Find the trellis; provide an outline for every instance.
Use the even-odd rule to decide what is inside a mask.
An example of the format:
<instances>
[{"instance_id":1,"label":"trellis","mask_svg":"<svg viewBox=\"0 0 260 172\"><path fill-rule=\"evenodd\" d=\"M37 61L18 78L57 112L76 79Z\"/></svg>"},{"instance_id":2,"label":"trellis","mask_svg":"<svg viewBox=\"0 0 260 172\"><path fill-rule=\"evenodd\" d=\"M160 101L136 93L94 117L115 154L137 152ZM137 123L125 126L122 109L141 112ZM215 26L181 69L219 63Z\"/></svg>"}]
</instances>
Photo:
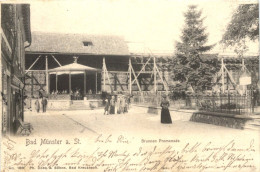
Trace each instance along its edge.
<instances>
[{"instance_id":1,"label":"trellis","mask_svg":"<svg viewBox=\"0 0 260 172\"><path fill-rule=\"evenodd\" d=\"M229 82L233 85L234 91L235 89L238 93L240 91L239 86L238 82L237 84L234 78L233 77L233 76L227 68L225 63L224 62L224 57L221 57L221 66L220 70L217 75L217 81L218 83L221 78L221 89L222 93L224 93L226 89L225 88L225 75L226 77L227 84L228 86ZM243 63L238 65L241 66L241 70L242 72L246 71L246 72L250 73L245 64L244 59L243 57L242 62ZM234 63L233 65L235 65Z\"/></svg>"},{"instance_id":2,"label":"trellis","mask_svg":"<svg viewBox=\"0 0 260 172\"><path fill-rule=\"evenodd\" d=\"M128 86L128 90L129 94L132 94L133 90L132 86L136 83L136 84L138 88L138 91L142 97L143 94L143 91L141 87L141 85L138 79L140 78L140 76L142 73L151 74L152 77L153 75L153 83L154 81L153 89L152 89L155 94L158 90L157 86L158 84L158 80L161 81L165 89L166 93L168 93L169 89L168 85L166 81L163 77L159 69L156 61L156 57L150 55L147 61L146 62L136 63L134 64L142 65L140 70L135 70L132 63L133 63L131 59L135 57L131 57L129 58L128 67L128 71L124 72L124 71L117 72L120 73L125 73L127 74ZM112 85L109 75L109 73L111 74L114 72L112 71L108 71L106 65L105 56L103 59L102 75L103 73L103 91L108 91L104 88L106 88L107 82L108 80L108 84L110 87L110 91L112 92L114 91ZM150 70L149 71L145 70L148 66ZM142 61L145 58L141 57ZM149 66L149 64L151 64L154 66Z\"/></svg>"}]
</instances>

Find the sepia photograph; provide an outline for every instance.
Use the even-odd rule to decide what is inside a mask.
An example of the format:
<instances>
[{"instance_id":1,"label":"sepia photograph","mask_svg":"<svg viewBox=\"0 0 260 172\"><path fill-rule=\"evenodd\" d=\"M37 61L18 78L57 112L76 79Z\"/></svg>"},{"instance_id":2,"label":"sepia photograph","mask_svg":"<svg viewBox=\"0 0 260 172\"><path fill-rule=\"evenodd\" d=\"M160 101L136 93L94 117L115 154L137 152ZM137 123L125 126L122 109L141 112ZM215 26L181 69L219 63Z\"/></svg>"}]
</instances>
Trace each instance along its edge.
<instances>
[{"instance_id":1,"label":"sepia photograph","mask_svg":"<svg viewBox=\"0 0 260 172\"><path fill-rule=\"evenodd\" d=\"M1 15L0 102L1 115L0 172L39 172L43 171L66 172L198 172L260 172L260 90L259 59L259 2L255 0L182 0L101 0L97 1L85 0L60 0L10 1L0 1Z\"/></svg>"}]
</instances>

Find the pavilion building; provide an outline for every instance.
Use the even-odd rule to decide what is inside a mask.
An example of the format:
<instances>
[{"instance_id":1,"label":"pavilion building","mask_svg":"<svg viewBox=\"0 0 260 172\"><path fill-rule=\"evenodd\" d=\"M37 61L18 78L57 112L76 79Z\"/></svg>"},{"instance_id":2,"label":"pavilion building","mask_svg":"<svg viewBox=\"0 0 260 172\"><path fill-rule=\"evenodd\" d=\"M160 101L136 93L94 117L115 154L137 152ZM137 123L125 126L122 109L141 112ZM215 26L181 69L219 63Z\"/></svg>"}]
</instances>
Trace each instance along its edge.
<instances>
[{"instance_id":1,"label":"pavilion building","mask_svg":"<svg viewBox=\"0 0 260 172\"><path fill-rule=\"evenodd\" d=\"M139 95L151 91L155 92L160 91L165 91L168 89L165 81L167 71L161 71L163 65L165 68L165 62L169 61L172 57L162 58L162 57L134 55L129 52L127 42L121 37L117 36L76 34L51 33L32 32L32 45L26 49L26 78L25 83L26 95L32 99L46 95L51 99L60 99L58 100L70 99L70 102L77 102L71 100L76 98L70 96L69 93L79 92L81 96L77 98L82 100L100 97L100 92L109 92L138 93ZM27 105L33 105L33 102L28 102ZM55 93L59 94L57 97Z\"/></svg>"}]
</instances>

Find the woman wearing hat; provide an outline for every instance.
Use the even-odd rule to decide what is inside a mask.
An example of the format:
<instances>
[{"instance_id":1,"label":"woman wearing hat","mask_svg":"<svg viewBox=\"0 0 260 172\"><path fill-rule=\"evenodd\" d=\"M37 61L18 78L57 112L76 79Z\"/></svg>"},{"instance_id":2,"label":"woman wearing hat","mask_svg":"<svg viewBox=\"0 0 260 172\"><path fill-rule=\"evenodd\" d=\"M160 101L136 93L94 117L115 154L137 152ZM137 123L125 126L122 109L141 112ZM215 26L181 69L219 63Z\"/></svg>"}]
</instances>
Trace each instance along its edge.
<instances>
[{"instance_id":1,"label":"woman wearing hat","mask_svg":"<svg viewBox=\"0 0 260 172\"><path fill-rule=\"evenodd\" d=\"M169 102L166 98L166 95L162 95L163 99L161 102L161 108L162 106L161 113L161 123L167 124L171 124L172 122L169 110L168 107L169 109Z\"/></svg>"}]
</instances>

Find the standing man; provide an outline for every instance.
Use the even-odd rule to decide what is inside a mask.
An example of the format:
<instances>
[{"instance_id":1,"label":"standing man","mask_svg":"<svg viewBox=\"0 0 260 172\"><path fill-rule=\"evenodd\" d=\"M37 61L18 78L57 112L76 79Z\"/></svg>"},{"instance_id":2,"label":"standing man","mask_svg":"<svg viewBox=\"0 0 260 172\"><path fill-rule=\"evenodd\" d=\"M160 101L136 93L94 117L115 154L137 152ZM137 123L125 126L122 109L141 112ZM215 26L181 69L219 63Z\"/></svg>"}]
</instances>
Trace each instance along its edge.
<instances>
[{"instance_id":1,"label":"standing man","mask_svg":"<svg viewBox=\"0 0 260 172\"><path fill-rule=\"evenodd\" d=\"M46 112L47 103L48 103L46 98L44 97L42 97L42 104L43 112Z\"/></svg>"}]
</instances>

